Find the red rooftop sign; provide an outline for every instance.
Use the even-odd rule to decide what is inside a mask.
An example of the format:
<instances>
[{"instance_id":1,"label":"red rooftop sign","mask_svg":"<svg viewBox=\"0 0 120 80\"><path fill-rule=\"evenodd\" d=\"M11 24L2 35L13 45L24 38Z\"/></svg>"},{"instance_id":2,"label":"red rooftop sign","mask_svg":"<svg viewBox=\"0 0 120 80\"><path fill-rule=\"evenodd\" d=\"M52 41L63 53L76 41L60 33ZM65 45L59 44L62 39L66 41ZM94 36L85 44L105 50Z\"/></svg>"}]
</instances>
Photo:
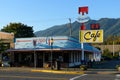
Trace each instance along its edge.
<instances>
[{"instance_id":1,"label":"red rooftop sign","mask_svg":"<svg viewBox=\"0 0 120 80\"><path fill-rule=\"evenodd\" d=\"M79 11L79 15L81 12L83 16L85 12L87 15L88 13L88 7L86 6L84 7L79 7L78 11L79 9L78 13Z\"/></svg>"}]
</instances>

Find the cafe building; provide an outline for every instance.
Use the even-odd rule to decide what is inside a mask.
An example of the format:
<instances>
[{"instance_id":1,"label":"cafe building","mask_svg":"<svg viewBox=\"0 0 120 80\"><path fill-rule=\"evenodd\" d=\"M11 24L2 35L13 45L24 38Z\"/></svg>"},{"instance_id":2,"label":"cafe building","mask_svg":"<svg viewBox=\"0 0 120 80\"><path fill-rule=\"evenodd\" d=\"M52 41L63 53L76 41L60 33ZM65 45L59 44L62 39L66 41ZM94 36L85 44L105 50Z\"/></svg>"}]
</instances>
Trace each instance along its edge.
<instances>
[{"instance_id":1,"label":"cafe building","mask_svg":"<svg viewBox=\"0 0 120 80\"><path fill-rule=\"evenodd\" d=\"M13 55L12 60L11 58L11 63L15 66L22 67L20 66L37 67L49 67L54 65L56 61L60 61L61 67L65 68L66 67L72 67L77 66L81 64L82 54L81 44L80 44L78 39L72 37L62 36L54 36L52 37L41 37L23 38L16 38L15 43L15 47L16 48L7 50L7 52ZM101 57L101 51L100 51L96 48L92 46L91 45L86 43L85 45L84 43L84 58L86 62L90 61L100 61Z\"/></svg>"}]
</instances>

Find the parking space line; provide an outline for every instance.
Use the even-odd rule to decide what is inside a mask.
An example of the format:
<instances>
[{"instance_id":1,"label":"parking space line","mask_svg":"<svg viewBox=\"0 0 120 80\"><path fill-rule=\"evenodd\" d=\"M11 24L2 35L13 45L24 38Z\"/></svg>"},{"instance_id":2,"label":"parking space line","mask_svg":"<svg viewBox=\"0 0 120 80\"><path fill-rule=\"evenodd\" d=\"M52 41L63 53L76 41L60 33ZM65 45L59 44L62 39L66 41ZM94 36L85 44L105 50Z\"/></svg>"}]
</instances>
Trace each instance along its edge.
<instances>
[{"instance_id":1,"label":"parking space line","mask_svg":"<svg viewBox=\"0 0 120 80\"><path fill-rule=\"evenodd\" d=\"M81 77L88 75L86 74L82 74L84 75L77 76L70 79L70 80L74 80Z\"/></svg>"}]
</instances>

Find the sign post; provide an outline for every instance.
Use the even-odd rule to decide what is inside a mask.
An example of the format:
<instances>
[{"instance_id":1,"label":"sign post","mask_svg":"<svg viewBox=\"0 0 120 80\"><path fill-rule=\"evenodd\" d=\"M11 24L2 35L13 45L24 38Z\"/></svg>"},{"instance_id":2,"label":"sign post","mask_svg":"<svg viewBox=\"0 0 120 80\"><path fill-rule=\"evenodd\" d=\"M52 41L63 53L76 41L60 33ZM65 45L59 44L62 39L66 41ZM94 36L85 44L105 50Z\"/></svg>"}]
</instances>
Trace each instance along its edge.
<instances>
[{"instance_id":1,"label":"sign post","mask_svg":"<svg viewBox=\"0 0 120 80\"><path fill-rule=\"evenodd\" d=\"M86 30L86 28L84 24L85 22L89 21L90 18L87 16L88 12L88 7L86 6L84 7L79 7L78 12L80 14L81 14L83 15L79 15L79 16L77 20L78 22L82 24L80 28L79 35L79 39L81 44L82 54L82 58L80 59L82 59L81 63L84 64L83 60L84 61L85 61L84 56L84 44L82 43L99 43L103 42L103 30L99 30L100 28L100 27L99 23L93 24L91 24L91 28L90 26L91 30Z\"/></svg>"},{"instance_id":2,"label":"sign post","mask_svg":"<svg viewBox=\"0 0 120 80\"><path fill-rule=\"evenodd\" d=\"M86 6L84 7L79 7L78 12L79 16L77 20L78 22L82 24L80 28L80 31L79 32L86 29L85 25L83 24L88 21L89 21L89 17L86 15L85 14L85 13L88 14L88 7ZM82 58L81 63L84 64L84 59L85 61L84 56L84 43L82 41L81 43L82 55L81 60ZM80 15L81 14L83 15ZM79 36L80 38L80 35Z\"/></svg>"}]
</instances>

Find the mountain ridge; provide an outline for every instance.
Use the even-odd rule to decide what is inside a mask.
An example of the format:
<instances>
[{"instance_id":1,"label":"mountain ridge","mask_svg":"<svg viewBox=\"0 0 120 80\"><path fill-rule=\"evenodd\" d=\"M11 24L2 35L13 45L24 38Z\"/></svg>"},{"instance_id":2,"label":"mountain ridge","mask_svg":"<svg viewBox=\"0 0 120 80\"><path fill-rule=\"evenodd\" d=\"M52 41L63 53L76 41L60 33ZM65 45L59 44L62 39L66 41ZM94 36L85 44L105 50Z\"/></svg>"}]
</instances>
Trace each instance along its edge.
<instances>
[{"instance_id":1,"label":"mountain ridge","mask_svg":"<svg viewBox=\"0 0 120 80\"><path fill-rule=\"evenodd\" d=\"M99 23L100 25L100 29L103 29L104 31L104 36L105 38L109 36L110 35L120 36L120 32L119 34L120 30L120 18L102 18L98 20L89 20L89 21L85 23L86 29L89 30L90 28L90 24L95 23ZM71 24L69 23L65 24L59 25L56 25L44 30L35 32L35 35L38 37L40 37L45 36L43 37L50 36L69 36L70 31L69 28L68 24ZM79 38L79 31L81 24L76 21L72 23L71 22L72 30L72 36L76 38Z\"/></svg>"}]
</instances>

